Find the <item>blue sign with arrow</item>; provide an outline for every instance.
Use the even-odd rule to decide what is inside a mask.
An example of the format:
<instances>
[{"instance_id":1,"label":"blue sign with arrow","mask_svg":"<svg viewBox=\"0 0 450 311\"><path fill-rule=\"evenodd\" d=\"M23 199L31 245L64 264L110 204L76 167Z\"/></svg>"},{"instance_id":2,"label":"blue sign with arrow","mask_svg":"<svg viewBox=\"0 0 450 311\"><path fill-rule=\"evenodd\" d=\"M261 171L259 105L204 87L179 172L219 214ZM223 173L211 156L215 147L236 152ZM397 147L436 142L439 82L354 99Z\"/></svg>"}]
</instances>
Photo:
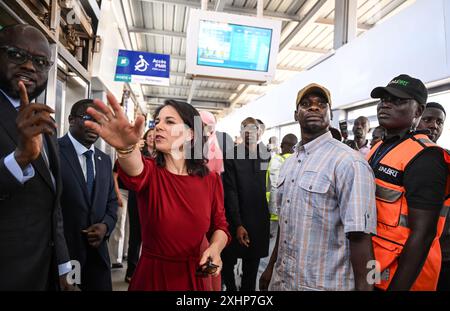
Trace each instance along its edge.
<instances>
[{"instance_id":1,"label":"blue sign with arrow","mask_svg":"<svg viewBox=\"0 0 450 311\"><path fill-rule=\"evenodd\" d=\"M170 77L170 55L137 51L119 50L114 81L155 85L161 85L168 86Z\"/></svg>"}]
</instances>

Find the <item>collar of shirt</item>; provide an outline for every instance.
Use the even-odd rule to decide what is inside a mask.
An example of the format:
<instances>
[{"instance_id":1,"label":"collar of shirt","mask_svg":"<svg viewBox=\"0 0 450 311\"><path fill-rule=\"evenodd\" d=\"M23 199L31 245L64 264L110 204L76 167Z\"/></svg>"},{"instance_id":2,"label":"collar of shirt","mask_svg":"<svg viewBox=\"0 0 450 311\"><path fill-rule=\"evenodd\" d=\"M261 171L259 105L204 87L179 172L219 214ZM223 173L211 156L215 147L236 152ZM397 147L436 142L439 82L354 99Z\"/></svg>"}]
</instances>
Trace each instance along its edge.
<instances>
[{"instance_id":1,"label":"collar of shirt","mask_svg":"<svg viewBox=\"0 0 450 311\"><path fill-rule=\"evenodd\" d=\"M369 140L366 140L364 145L360 147L360 149L365 148L370 148L369 145Z\"/></svg>"},{"instance_id":2,"label":"collar of shirt","mask_svg":"<svg viewBox=\"0 0 450 311\"><path fill-rule=\"evenodd\" d=\"M71 141L73 145L78 156L82 156L86 151L91 150L93 151L93 154L95 154L95 147L93 144L89 149L84 146L73 137L69 130L68 134L69 138Z\"/></svg>"},{"instance_id":3,"label":"collar of shirt","mask_svg":"<svg viewBox=\"0 0 450 311\"><path fill-rule=\"evenodd\" d=\"M332 135L330 131L327 131L327 132L311 141L304 145L299 144L297 148L297 156L299 155L300 151L304 150L307 153L311 153L318 149L319 148L325 143L331 139L333 139Z\"/></svg>"},{"instance_id":4,"label":"collar of shirt","mask_svg":"<svg viewBox=\"0 0 450 311\"><path fill-rule=\"evenodd\" d=\"M390 139L385 139L382 144L386 144L393 143L401 139L408 138L413 136L417 134L423 134L427 135L428 134L428 130L418 130L414 131L409 131L401 135L395 135L389 138Z\"/></svg>"},{"instance_id":5,"label":"collar of shirt","mask_svg":"<svg viewBox=\"0 0 450 311\"><path fill-rule=\"evenodd\" d=\"M6 97L16 110L17 110L19 106L20 108L20 99L16 99L12 98L5 93L7 92L5 92L1 89L0 88L0 92Z\"/></svg>"}]
</instances>

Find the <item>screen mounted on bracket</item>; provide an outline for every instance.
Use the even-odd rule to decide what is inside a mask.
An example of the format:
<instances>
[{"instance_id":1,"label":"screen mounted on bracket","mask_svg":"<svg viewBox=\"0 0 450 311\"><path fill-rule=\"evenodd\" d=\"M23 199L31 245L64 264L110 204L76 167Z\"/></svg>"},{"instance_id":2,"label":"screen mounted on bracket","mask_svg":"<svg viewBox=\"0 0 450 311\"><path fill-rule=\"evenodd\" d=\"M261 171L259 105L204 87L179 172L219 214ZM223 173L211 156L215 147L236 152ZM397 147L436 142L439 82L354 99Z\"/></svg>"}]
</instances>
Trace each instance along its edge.
<instances>
[{"instance_id":1,"label":"screen mounted on bracket","mask_svg":"<svg viewBox=\"0 0 450 311\"><path fill-rule=\"evenodd\" d=\"M280 34L281 22L273 20L201 10L191 10L187 35L186 72L187 76L192 78L199 77L224 80L230 79L243 81L243 82L260 84L272 81L275 74Z\"/></svg>"}]
</instances>

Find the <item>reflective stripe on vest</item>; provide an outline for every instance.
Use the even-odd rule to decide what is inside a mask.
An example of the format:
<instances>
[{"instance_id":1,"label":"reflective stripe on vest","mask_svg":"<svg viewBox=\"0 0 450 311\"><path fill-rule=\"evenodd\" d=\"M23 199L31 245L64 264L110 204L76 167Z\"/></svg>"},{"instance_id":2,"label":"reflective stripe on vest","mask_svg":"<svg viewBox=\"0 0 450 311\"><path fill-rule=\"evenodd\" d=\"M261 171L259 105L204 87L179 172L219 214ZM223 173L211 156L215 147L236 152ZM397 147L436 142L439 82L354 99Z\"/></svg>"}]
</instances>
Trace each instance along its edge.
<instances>
[{"instance_id":1,"label":"reflective stripe on vest","mask_svg":"<svg viewBox=\"0 0 450 311\"><path fill-rule=\"evenodd\" d=\"M381 199L384 201L389 202L391 203L397 201L402 195L402 193L403 192L392 189L384 187L380 185L376 184L376 197Z\"/></svg>"}]
</instances>

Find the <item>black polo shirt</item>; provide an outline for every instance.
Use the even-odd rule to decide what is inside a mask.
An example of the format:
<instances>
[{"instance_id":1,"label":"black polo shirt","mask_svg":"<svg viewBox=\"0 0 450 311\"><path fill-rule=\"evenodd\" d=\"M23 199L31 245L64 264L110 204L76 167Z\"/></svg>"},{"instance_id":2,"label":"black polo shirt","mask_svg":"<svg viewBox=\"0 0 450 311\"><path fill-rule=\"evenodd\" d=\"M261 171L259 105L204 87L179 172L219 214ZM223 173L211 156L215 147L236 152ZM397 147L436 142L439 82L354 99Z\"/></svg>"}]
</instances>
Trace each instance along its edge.
<instances>
[{"instance_id":1,"label":"black polo shirt","mask_svg":"<svg viewBox=\"0 0 450 311\"><path fill-rule=\"evenodd\" d=\"M403 184L406 191L405 196L408 203L408 208L419 209L434 209L439 210L442 208L445 197L445 190L448 171L444 158L443 152L437 148L426 148L421 154L411 161L404 171L403 180ZM397 135L383 141L382 145L379 147L378 154L382 154L386 150L404 140L422 132L410 132L401 136Z\"/></svg>"}]
</instances>

